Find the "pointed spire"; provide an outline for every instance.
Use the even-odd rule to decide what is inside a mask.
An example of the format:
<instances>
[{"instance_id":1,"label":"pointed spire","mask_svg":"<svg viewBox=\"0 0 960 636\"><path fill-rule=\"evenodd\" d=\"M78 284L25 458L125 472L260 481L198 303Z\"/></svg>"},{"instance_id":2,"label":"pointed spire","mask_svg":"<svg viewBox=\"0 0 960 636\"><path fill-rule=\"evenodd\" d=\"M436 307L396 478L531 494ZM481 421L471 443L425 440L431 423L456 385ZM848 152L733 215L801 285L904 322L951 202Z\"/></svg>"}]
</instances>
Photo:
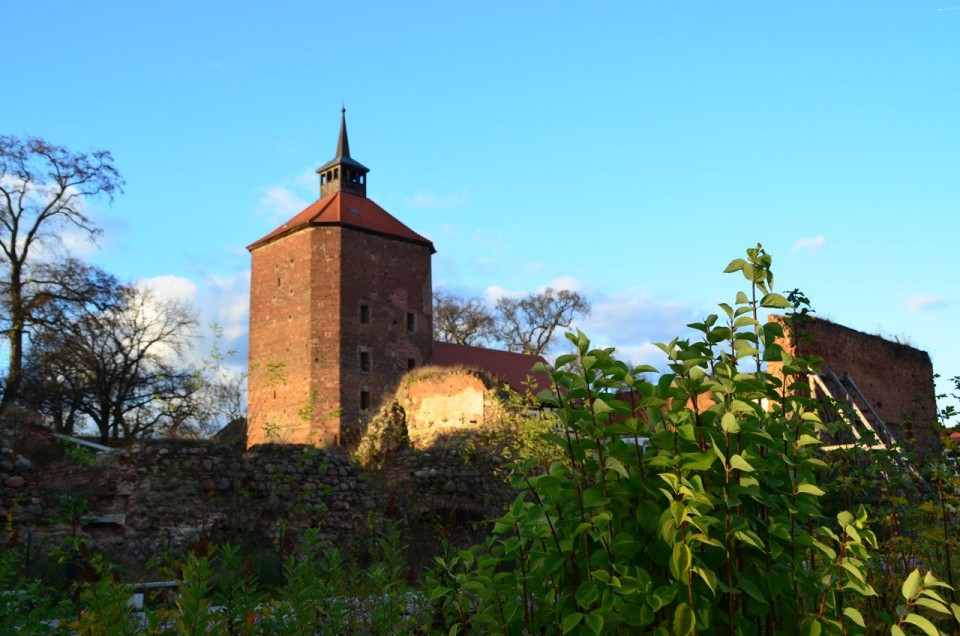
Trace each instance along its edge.
<instances>
[{"instance_id":1,"label":"pointed spire","mask_svg":"<svg viewBox=\"0 0 960 636\"><path fill-rule=\"evenodd\" d=\"M341 112L341 122L336 158L350 158L349 145L345 117L345 107L342 107Z\"/></svg>"},{"instance_id":2,"label":"pointed spire","mask_svg":"<svg viewBox=\"0 0 960 636\"><path fill-rule=\"evenodd\" d=\"M345 116L345 107L342 107L340 128L336 156L316 171L320 176L320 195L322 199L337 192L344 192L366 197L366 174L370 171L350 156L349 144Z\"/></svg>"}]
</instances>

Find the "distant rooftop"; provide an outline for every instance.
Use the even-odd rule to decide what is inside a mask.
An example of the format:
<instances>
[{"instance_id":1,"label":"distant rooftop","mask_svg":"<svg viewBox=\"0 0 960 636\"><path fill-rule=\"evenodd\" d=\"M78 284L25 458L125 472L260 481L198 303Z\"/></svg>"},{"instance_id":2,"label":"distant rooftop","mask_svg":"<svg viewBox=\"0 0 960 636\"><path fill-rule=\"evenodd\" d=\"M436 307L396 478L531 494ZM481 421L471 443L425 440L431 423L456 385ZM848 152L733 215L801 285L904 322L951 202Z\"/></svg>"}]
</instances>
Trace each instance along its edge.
<instances>
[{"instance_id":1,"label":"distant rooftop","mask_svg":"<svg viewBox=\"0 0 960 636\"><path fill-rule=\"evenodd\" d=\"M524 384L528 376L532 377L535 383L533 387L529 387L535 395L551 385L546 372L533 373L531 369L536 363L545 361L541 356L442 342L433 342L433 363L439 366L461 366L483 370L495 378L506 383L517 392L522 393L529 388Z\"/></svg>"}]
</instances>

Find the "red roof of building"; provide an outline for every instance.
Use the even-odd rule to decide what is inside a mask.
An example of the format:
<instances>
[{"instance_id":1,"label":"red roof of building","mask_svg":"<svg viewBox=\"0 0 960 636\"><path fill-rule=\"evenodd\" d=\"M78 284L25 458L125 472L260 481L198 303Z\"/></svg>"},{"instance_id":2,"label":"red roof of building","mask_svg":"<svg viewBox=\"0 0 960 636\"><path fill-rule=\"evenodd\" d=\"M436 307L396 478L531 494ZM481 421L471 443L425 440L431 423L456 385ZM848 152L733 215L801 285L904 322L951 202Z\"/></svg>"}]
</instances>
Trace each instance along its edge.
<instances>
[{"instance_id":1,"label":"red roof of building","mask_svg":"<svg viewBox=\"0 0 960 636\"><path fill-rule=\"evenodd\" d=\"M433 342L433 363L439 366L460 366L479 369L486 372L496 379L505 382L513 389L522 393L527 389L524 383L528 375L533 377L536 384L532 389L534 394L550 387L549 377L543 372L534 373L530 370L537 363L545 360L540 356L441 342Z\"/></svg>"},{"instance_id":2,"label":"red roof of building","mask_svg":"<svg viewBox=\"0 0 960 636\"><path fill-rule=\"evenodd\" d=\"M337 192L327 197L318 200L276 229L248 246L247 250L252 250L282 236L312 225L331 225L347 227L429 246L434 253L432 242L410 229L370 199L344 192Z\"/></svg>"}]
</instances>

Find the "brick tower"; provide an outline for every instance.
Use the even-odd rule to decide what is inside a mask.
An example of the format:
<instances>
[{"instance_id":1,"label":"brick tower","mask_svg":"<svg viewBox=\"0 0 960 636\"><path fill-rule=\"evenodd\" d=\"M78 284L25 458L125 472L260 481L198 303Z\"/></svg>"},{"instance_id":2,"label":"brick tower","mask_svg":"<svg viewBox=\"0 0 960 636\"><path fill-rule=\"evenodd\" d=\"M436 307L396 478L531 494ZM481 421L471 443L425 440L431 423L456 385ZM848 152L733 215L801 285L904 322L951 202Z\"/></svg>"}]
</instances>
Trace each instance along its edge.
<instances>
[{"instance_id":1,"label":"brick tower","mask_svg":"<svg viewBox=\"0 0 960 636\"><path fill-rule=\"evenodd\" d=\"M344 110L342 114L336 157L317 170L320 181L320 198L286 223L247 247L252 256L247 447L264 442L307 443L325 447L357 439L366 419L378 408L385 393L394 389L400 377L410 369L432 362L432 321L431 255L435 252L432 242L408 228L366 196L368 169L350 156Z\"/></svg>"}]
</instances>

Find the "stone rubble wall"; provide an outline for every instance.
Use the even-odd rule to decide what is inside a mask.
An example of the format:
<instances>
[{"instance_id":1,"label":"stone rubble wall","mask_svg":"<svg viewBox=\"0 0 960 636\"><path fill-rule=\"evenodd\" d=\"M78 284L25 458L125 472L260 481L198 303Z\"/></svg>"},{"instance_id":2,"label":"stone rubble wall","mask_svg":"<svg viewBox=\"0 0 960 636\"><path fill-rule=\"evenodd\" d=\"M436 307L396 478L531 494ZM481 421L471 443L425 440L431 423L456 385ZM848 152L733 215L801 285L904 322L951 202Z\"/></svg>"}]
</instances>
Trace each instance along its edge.
<instances>
[{"instance_id":1,"label":"stone rubble wall","mask_svg":"<svg viewBox=\"0 0 960 636\"><path fill-rule=\"evenodd\" d=\"M143 563L162 547L180 554L209 541L227 540L240 535L259 541L274 541L285 532L317 527L331 545L362 531L380 509L382 500L351 459L310 446L264 445L241 454L236 448L204 442L141 442L127 449L95 456L94 465L76 465L64 460L36 470L5 441L1 451L3 459L0 483L0 515L9 520L4 535L11 529L22 542L28 533L32 542L55 545L73 530L63 515L62 498L85 499L89 510L81 516L82 531L90 538L90 548L124 554L130 561Z\"/></svg>"}]
</instances>

